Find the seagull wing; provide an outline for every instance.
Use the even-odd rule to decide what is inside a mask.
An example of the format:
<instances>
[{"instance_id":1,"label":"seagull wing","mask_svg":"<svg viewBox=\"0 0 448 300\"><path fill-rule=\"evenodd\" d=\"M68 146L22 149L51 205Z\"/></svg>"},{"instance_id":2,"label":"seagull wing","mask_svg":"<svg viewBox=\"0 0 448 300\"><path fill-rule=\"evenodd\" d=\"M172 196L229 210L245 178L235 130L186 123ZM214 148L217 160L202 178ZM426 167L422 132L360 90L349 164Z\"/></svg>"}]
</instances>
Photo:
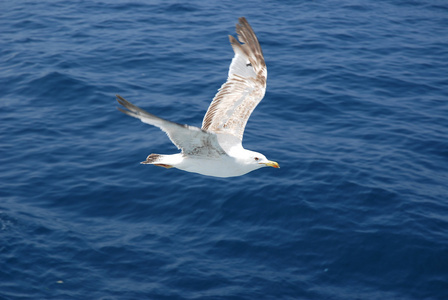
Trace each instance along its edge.
<instances>
[{"instance_id":1,"label":"seagull wing","mask_svg":"<svg viewBox=\"0 0 448 300\"><path fill-rule=\"evenodd\" d=\"M257 38L253 30L245 18L239 18L239 22L236 26L239 42L232 36L228 36L235 54L230 65L227 82L223 84L211 103L204 117L202 125L202 129L209 132L229 134L235 136L241 143L246 124L252 112L264 96L266 88L267 71L262 51Z\"/></svg>"},{"instance_id":2,"label":"seagull wing","mask_svg":"<svg viewBox=\"0 0 448 300\"><path fill-rule=\"evenodd\" d=\"M190 155L194 155L212 157L217 157L226 153L219 144L216 134L208 132L196 127L180 124L166 120L149 113L142 109L134 105L120 96L116 95L118 102L126 109L118 108L119 110L128 115L141 120L144 123L158 127L167 134L171 141L180 149L181 149L183 154Z\"/></svg>"}]
</instances>

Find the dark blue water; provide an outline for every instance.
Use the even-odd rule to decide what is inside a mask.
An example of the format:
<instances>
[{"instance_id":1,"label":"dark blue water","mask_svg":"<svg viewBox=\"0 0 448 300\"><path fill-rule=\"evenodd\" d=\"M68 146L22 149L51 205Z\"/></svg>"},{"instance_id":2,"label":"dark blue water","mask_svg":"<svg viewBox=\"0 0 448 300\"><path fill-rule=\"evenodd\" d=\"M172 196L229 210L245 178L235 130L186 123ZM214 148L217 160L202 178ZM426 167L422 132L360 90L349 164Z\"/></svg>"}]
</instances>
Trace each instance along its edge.
<instances>
[{"instance_id":1,"label":"dark blue water","mask_svg":"<svg viewBox=\"0 0 448 300\"><path fill-rule=\"evenodd\" d=\"M65 1L2 1L0 11L0 299L444 299L448 299L448 4L444 1L172 1ZM243 145L279 162L281 169L265 168L237 178L222 179L139 164L150 153L173 153L177 151L163 132L117 112L116 93L155 114L177 122L198 126L212 98L225 79L233 53L227 38L240 16L246 16L260 39L268 67L268 92L249 120Z\"/></svg>"}]
</instances>

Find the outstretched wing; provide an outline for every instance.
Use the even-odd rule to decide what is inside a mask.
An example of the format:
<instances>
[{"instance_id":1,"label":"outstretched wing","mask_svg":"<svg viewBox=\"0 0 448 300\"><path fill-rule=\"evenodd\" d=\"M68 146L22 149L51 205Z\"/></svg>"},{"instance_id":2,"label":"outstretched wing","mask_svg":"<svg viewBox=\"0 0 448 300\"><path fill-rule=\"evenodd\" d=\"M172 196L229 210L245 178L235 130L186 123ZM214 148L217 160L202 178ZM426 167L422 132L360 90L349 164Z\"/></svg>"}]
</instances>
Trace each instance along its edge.
<instances>
[{"instance_id":1,"label":"outstretched wing","mask_svg":"<svg viewBox=\"0 0 448 300\"><path fill-rule=\"evenodd\" d=\"M267 71L262 51L256 36L246 19L242 17L236 27L239 41L245 44L240 44L233 36L229 36L230 42L235 53L230 66L227 82L220 88L209 107L204 117L202 125L202 129L210 132L231 134L242 141L244 130L247 122L252 112L264 96L266 88Z\"/></svg>"},{"instance_id":2,"label":"outstretched wing","mask_svg":"<svg viewBox=\"0 0 448 300\"><path fill-rule=\"evenodd\" d=\"M211 157L216 157L225 154L225 152L221 147L218 142L216 134L202 130L196 127L180 124L163 119L147 112L131 103L120 96L116 95L118 101L126 110L119 108L118 109L124 113L135 118L139 119L144 123L158 127L167 134L170 139L184 154L191 155L195 155Z\"/></svg>"}]
</instances>

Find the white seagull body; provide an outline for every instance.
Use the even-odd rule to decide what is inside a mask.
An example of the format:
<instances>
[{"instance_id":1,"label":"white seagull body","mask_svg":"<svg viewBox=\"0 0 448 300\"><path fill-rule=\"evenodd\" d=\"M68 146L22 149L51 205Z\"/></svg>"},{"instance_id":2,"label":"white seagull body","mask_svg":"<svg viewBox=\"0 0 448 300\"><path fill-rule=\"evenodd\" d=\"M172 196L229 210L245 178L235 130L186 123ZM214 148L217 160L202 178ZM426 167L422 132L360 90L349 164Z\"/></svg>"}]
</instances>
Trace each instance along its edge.
<instances>
[{"instance_id":1,"label":"white seagull body","mask_svg":"<svg viewBox=\"0 0 448 300\"><path fill-rule=\"evenodd\" d=\"M177 168L185 171L218 177L227 177L240 176L262 167L268 166L279 168L278 163L267 160L264 155L242 148L242 140L245 126L252 112L265 95L267 71L262 51L257 38L251 27L245 18L239 18L239 22L236 26L239 42L233 36L229 36L232 47L235 53L230 66L227 82L219 89L203 119L202 128L179 124L160 118L145 111L117 95L117 101L128 110L118 109L128 115L139 119L143 122L157 127L166 132L171 141L180 149L181 153L169 155L150 154L142 164L151 164L167 168Z\"/></svg>"}]
</instances>

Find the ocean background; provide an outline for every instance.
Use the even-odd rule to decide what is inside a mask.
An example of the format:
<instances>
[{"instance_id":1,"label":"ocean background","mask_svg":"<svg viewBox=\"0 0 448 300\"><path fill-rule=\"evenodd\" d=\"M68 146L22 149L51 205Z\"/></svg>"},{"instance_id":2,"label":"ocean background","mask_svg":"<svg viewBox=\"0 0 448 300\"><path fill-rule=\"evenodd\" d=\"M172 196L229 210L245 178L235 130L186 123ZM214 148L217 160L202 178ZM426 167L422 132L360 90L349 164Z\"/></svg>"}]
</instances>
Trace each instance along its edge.
<instances>
[{"instance_id":1,"label":"ocean background","mask_svg":"<svg viewBox=\"0 0 448 300\"><path fill-rule=\"evenodd\" d=\"M0 12L0 299L319 299L448 299L448 4L446 0L312 1L75 1L1 1ZM150 153L170 154L178 151L163 132L118 112L115 93L157 115L175 122L198 126L218 88L225 82L233 53L227 35L235 35L235 23L245 15L259 38L268 68L267 94L248 122L243 145L280 163L281 169L264 168L240 177L223 179L139 164Z\"/></svg>"}]
</instances>

